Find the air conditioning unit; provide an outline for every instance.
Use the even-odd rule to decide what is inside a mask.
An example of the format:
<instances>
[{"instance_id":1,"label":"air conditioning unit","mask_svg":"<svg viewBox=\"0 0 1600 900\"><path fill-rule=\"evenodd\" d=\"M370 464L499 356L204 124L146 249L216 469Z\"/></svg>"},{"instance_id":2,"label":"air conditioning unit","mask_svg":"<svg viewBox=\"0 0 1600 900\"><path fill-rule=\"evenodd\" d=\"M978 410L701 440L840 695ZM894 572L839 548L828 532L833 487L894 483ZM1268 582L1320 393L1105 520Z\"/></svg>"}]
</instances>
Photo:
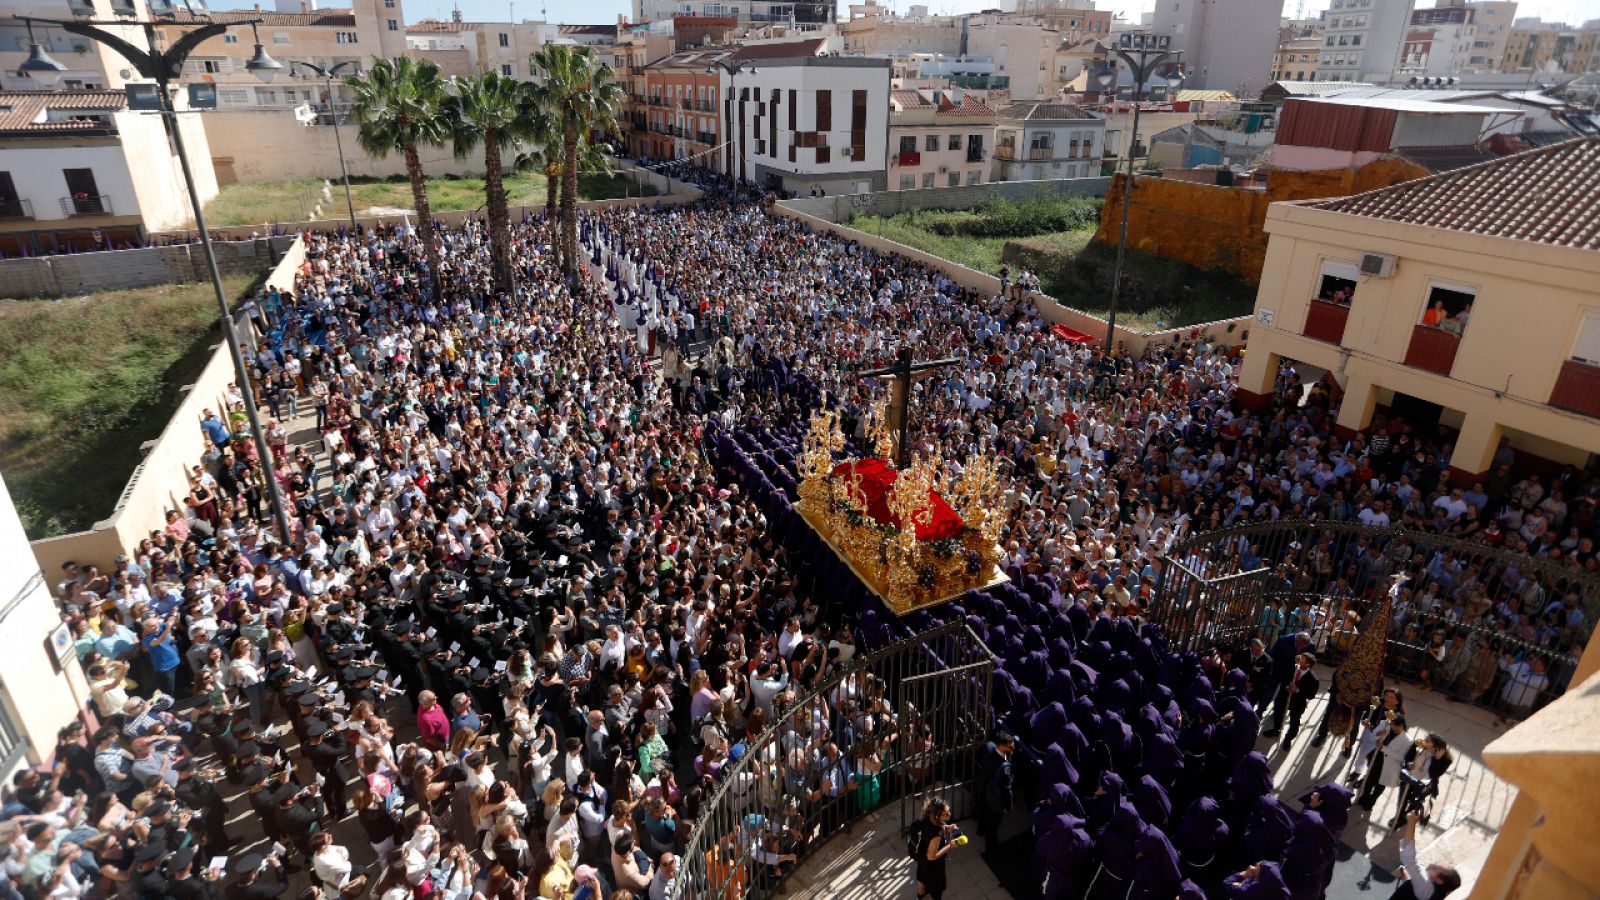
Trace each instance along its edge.
<instances>
[{"instance_id":1,"label":"air conditioning unit","mask_svg":"<svg viewBox=\"0 0 1600 900\"><path fill-rule=\"evenodd\" d=\"M941 165L939 168L939 172L942 174L948 173L949 169L948 165Z\"/></svg>"},{"instance_id":2,"label":"air conditioning unit","mask_svg":"<svg viewBox=\"0 0 1600 900\"><path fill-rule=\"evenodd\" d=\"M1361 274L1375 276L1379 278L1388 278L1393 275L1396 259L1393 255L1381 253L1363 253L1360 269Z\"/></svg>"},{"instance_id":3,"label":"air conditioning unit","mask_svg":"<svg viewBox=\"0 0 1600 900\"><path fill-rule=\"evenodd\" d=\"M92 0L68 0L68 6L72 15L77 16L93 16L97 14Z\"/></svg>"}]
</instances>

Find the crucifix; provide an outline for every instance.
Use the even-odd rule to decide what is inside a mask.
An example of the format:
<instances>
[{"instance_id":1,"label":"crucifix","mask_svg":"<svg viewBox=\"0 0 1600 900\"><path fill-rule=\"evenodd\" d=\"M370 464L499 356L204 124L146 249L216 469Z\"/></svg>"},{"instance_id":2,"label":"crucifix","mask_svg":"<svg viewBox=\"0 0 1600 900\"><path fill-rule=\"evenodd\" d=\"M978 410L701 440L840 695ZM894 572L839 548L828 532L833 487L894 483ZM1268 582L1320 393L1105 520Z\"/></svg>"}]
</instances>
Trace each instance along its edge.
<instances>
[{"instance_id":1,"label":"crucifix","mask_svg":"<svg viewBox=\"0 0 1600 900\"><path fill-rule=\"evenodd\" d=\"M940 369L959 365L961 360L950 358L914 363L912 349L908 345L899 350L893 364L882 368L861 372L861 377L876 377L889 381L890 399L887 410L887 425L895 435L894 465L902 472L910 466L909 410L912 381Z\"/></svg>"}]
</instances>

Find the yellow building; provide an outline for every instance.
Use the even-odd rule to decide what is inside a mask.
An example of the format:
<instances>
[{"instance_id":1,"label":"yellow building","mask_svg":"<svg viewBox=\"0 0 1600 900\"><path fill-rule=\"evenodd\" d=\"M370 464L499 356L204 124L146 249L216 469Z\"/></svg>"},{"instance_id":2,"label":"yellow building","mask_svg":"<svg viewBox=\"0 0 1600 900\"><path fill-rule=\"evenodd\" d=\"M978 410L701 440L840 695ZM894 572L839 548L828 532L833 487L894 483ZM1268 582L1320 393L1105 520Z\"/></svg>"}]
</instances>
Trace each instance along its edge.
<instances>
[{"instance_id":1,"label":"yellow building","mask_svg":"<svg viewBox=\"0 0 1600 900\"><path fill-rule=\"evenodd\" d=\"M1320 37L1313 36L1280 42L1275 53L1273 65L1272 81L1314 81L1322 41Z\"/></svg>"},{"instance_id":2,"label":"yellow building","mask_svg":"<svg viewBox=\"0 0 1600 900\"><path fill-rule=\"evenodd\" d=\"M1600 139L1579 139L1367 193L1331 200L1272 204L1264 225L1271 238L1239 383L1241 401L1252 404L1270 394L1281 364L1288 360L1329 371L1343 390L1336 421L1342 434L1365 429L1380 405L1418 418L1435 415L1440 425L1458 432L1451 460L1452 477L1464 482L1487 471L1502 437L1522 454L1582 466L1600 447Z\"/></svg>"}]
</instances>

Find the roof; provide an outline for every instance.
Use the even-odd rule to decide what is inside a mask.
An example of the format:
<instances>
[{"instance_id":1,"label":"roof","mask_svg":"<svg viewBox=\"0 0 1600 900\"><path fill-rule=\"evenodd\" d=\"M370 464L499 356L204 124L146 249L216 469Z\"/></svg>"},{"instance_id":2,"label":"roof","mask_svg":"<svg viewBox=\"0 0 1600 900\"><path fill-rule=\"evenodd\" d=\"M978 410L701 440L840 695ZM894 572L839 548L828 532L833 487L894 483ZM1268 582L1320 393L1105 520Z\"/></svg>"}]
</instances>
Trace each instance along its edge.
<instances>
[{"instance_id":1,"label":"roof","mask_svg":"<svg viewBox=\"0 0 1600 900\"><path fill-rule=\"evenodd\" d=\"M1400 148L1396 150L1399 155L1435 173L1447 172L1497 159L1502 155L1473 145L1432 147L1414 147Z\"/></svg>"},{"instance_id":2,"label":"roof","mask_svg":"<svg viewBox=\"0 0 1600 900\"><path fill-rule=\"evenodd\" d=\"M1194 123L1185 123L1156 133L1149 140L1151 144L1185 144L1190 142L1202 146L1214 148L1222 148L1224 144L1205 129L1196 127ZM1189 136L1193 129L1193 138Z\"/></svg>"},{"instance_id":3,"label":"roof","mask_svg":"<svg viewBox=\"0 0 1600 900\"><path fill-rule=\"evenodd\" d=\"M1323 97L1302 98L1308 102L1390 110L1403 113L1462 114L1493 114L1509 112L1498 107L1476 106L1458 103L1444 103L1427 100L1401 99L1378 97Z\"/></svg>"},{"instance_id":4,"label":"roof","mask_svg":"<svg viewBox=\"0 0 1600 900\"><path fill-rule=\"evenodd\" d=\"M1374 86L1368 83L1325 81L1276 81L1271 86L1290 96L1319 96L1346 93L1352 88L1369 88Z\"/></svg>"},{"instance_id":5,"label":"roof","mask_svg":"<svg viewBox=\"0 0 1600 900\"><path fill-rule=\"evenodd\" d=\"M669 68L701 68L715 61L727 58L736 48L724 47L715 48L699 48L675 52L647 64L646 68L654 69Z\"/></svg>"},{"instance_id":6,"label":"roof","mask_svg":"<svg viewBox=\"0 0 1600 900\"><path fill-rule=\"evenodd\" d=\"M999 118L1029 121L1096 120L1096 116L1076 105L1063 103L1030 101L1010 104L996 111Z\"/></svg>"},{"instance_id":7,"label":"roof","mask_svg":"<svg viewBox=\"0 0 1600 900\"><path fill-rule=\"evenodd\" d=\"M741 60L778 59L784 58L817 56L827 44L826 40L821 38L743 45L737 48L736 57Z\"/></svg>"},{"instance_id":8,"label":"roof","mask_svg":"<svg viewBox=\"0 0 1600 900\"><path fill-rule=\"evenodd\" d=\"M476 23L432 20L424 20L405 26L406 33L462 33L476 30Z\"/></svg>"},{"instance_id":9,"label":"roof","mask_svg":"<svg viewBox=\"0 0 1600 900\"><path fill-rule=\"evenodd\" d=\"M241 24L259 19L262 26L354 27L356 23L355 17L350 9L332 9L301 13L283 13L251 9L247 10L214 11L205 17L196 16L186 10L178 11L170 21L176 24L200 24L205 22L224 24Z\"/></svg>"},{"instance_id":10,"label":"roof","mask_svg":"<svg viewBox=\"0 0 1600 900\"><path fill-rule=\"evenodd\" d=\"M123 91L86 90L82 91L0 91L0 134L28 136L98 132L108 131L108 126L102 121L46 121L49 112L114 113L126 109L126 95Z\"/></svg>"},{"instance_id":11,"label":"roof","mask_svg":"<svg viewBox=\"0 0 1600 900\"><path fill-rule=\"evenodd\" d=\"M1194 90L1179 90L1173 99L1177 102L1202 101L1229 101L1237 99L1231 92L1224 90L1215 90L1198 89Z\"/></svg>"},{"instance_id":12,"label":"roof","mask_svg":"<svg viewBox=\"0 0 1600 900\"><path fill-rule=\"evenodd\" d=\"M1582 249L1600 251L1600 138L1581 138L1359 195L1307 204L1314 208L1447 230Z\"/></svg>"},{"instance_id":13,"label":"roof","mask_svg":"<svg viewBox=\"0 0 1600 900\"><path fill-rule=\"evenodd\" d=\"M970 92L962 92L961 104L957 105L952 101L951 92L942 92L939 96L938 108L934 111L936 116L964 117L993 117L995 112ZM935 107L933 99L917 90L891 90L891 98L902 110L915 109L926 109Z\"/></svg>"},{"instance_id":14,"label":"roof","mask_svg":"<svg viewBox=\"0 0 1600 900\"><path fill-rule=\"evenodd\" d=\"M570 35L616 36L617 26L612 24L595 25L573 24L562 24L558 26L559 34Z\"/></svg>"}]
</instances>

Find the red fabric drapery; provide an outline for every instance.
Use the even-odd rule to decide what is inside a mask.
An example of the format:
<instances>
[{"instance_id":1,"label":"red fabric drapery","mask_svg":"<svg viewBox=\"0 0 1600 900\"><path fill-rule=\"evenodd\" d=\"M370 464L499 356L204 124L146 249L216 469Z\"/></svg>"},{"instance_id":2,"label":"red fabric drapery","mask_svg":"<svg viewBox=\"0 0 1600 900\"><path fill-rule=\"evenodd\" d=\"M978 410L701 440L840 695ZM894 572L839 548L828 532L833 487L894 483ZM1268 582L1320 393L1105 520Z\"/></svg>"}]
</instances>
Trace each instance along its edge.
<instances>
[{"instance_id":1,"label":"red fabric drapery","mask_svg":"<svg viewBox=\"0 0 1600 900\"><path fill-rule=\"evenodd\" d=\"M1068 341L1080 343L1093 343L1094 339L1091 335L1059 323L1051 326L1051 332L1058 337Z\"/></svg>"},{"instance_id":2,"label":"red fabric drapery","mask_svg":"<svg viewBox=\"0 0 1600 900\"><path fill-rule=\"evenodd\" d=\"M858 471L861 478L860 487L866 498L866 514L876 522L902 527L901 523L892 513L888 504L888 492L898 478L898 472L881 459L867 458L837 465L832 471L832 477L848 488ZM964 521L937 492L929 490L932 518L917 527L916 536L918 541L929 542L959 537L964 527Z\"/></svg>"}]
</instances>

